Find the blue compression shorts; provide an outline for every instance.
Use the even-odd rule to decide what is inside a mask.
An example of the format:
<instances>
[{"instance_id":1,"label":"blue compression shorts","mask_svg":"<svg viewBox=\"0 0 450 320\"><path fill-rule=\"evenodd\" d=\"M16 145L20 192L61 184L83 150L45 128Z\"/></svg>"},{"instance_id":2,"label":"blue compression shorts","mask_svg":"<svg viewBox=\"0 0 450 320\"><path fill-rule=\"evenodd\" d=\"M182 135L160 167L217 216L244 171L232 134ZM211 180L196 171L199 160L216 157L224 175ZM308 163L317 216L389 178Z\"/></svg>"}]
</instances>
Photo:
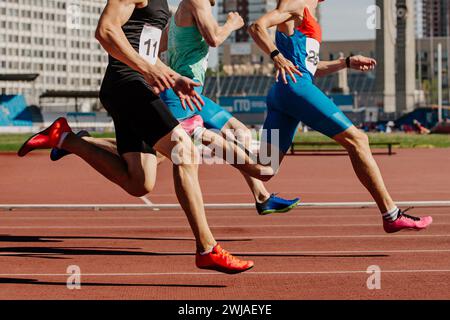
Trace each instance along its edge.
<instances>
[{"instance_id":1,"label":"blue compression shorts","mask_svg":"<svg viewBox=\"0 0 450 320\"><path fill-rule=\"evenodd\" d=\"M203 90L203 87L196 87L195 89L201 96L205 103L200 112L197 108L194 112L187 106L185 111L182 106L179 98L172 89L166 90L160 94L160 97L164 102L177 120L181 121L196 115L200 115L202 118L207 129L214 129L221 130L224 126L233 116L227 111L210 99L201 94Z\"/></svg>"},{"instance_id":2,"label":"blue compression shorts","mask_svg":"<svg viewBox=\"0 0 450 320\"><path fill-rule=\"evenodd\" d=\"M335 104L332 100L328 97L316 86L309 80L297 77L297 83L293 83L291 79L287 85L281 82L275 84L271 89L267 98L268 111L264 126L267 131L267 137L263 135L267 142L275 145L281 152L286 153L290 147L300 122L329 137L333 137L343 132L353 125L352 123ZM271 141L271 130L279 129L279 142Z\"/></svg>"}]
</instances>

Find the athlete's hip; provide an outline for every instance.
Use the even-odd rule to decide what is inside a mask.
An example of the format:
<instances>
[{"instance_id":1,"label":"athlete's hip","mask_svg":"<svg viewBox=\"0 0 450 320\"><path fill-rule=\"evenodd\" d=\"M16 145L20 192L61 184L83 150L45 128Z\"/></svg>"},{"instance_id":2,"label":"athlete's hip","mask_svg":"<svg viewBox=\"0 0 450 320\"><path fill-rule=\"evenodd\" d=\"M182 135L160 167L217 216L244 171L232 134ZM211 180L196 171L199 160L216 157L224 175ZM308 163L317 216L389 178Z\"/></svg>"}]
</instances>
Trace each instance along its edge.
<instances>
[{"instance_id":1,"label":"athlete's hip","mask_svg":"<svg viewBox=\"0 0 450 320\"><path fill-rule=\"evenodd\" d=\"M293 102L292 98L293 99L301 98L310 95L311 90L316 91L321 91L314 84L311 80L302 78L303 79L297 79L297 82L293 82L291 79L286 85L283 81L276 82L269 91L267 101L270 102L285 100L288 101Z\"/></svg>"}]
</instances>

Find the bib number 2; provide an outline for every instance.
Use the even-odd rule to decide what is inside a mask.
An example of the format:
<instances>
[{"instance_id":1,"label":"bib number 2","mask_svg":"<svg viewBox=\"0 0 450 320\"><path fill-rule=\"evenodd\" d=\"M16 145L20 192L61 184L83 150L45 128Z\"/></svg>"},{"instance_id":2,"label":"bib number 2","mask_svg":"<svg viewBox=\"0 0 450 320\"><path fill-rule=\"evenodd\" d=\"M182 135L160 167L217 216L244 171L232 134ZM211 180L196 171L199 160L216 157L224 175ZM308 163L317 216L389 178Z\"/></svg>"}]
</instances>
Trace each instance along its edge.
<instances>
[{"instance_id":1,"label":"bib number 2","mask_svg":"<svg viewBox=\"0 0 450 320\"><path fill-rule=\"evenodd\" d=\"M140 38L139 53L140 55L153 65L157 62L162 32L161 30L152 26L145 25L142 30Z\"/></svg>"},{"instance_id":2,"label":"bib number 2","mask_svg":"<svg viewBox=\"0 0 450 320\"><path fill-rule=\"evenodd\" d=\"M320 47L320 43L316 40L311 38L307 38L306 43L306 49L307 53L306 62L306 66L309 72L314 75L317 71L317 67L320 61L319 55Z\"/></svg>"}]
</instances>

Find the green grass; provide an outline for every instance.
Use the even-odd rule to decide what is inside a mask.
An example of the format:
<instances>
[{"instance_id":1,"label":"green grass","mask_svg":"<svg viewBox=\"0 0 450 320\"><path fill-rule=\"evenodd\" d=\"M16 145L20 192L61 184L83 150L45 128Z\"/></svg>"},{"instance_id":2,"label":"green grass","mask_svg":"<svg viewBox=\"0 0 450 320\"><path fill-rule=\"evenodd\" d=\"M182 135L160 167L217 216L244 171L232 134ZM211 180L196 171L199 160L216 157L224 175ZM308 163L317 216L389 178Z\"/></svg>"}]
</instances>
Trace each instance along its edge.
<instances>
[{"instance_id":1,"label":"green grass","mask_svg":"<svg viewBox=\"0 0 450 320\"><path fill-rule=\"evenodd\" d=\"M16 152L20 147L31 135L32 134L0 134L0 152ZM114 137L114 133L94 133L93 136L103 138L109 138Z\"/></svg>"},{"instance_id":2,"label":"green grass","mask_svg":"<svg viewBox=\"0 0 450 320\"><path fill-rule=\"evenodd\" d=\"M371 143L395 142L400 144L398 148L450 148L450 135L441 134L421 135L416 134L394 133L390 134L380 133L369 133L368 135ZM326 142L331 141L331 139L318 133L310 132L299 134L295 137L295 141L302 142Z\"/></svg>"},{"instance_id":3,"label":"green grass","mask_svg":"<svg viewBox=\"0 0 450 320\"><path fill-rule=\"evenodd\" d=\"M436 134L430 135L422 135L398 133L389 134L377 133L370 133L369 136L370 141L375 143L380 142L385 142L387 141L400 143L400 148L450 148L450 135L440 135ZM0 151L5 152L9 151L16 152L21 145L31 134L0 134ZM294 140L298 141L307 142L330 141L329 138L318 133L311 132L309 133L303 133L296 136ZM94 137L114 137L114 133L94 133Z\"/></svg>"}]
</instances>

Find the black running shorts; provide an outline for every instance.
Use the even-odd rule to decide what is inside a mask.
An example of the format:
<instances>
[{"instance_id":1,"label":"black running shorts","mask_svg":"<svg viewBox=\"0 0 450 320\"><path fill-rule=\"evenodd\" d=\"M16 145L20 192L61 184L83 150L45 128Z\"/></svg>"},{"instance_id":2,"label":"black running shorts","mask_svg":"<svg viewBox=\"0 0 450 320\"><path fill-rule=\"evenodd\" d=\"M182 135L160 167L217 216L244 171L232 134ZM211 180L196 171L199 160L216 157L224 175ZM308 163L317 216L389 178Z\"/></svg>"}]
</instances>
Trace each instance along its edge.
<instances>
[{"instance_id":1,"label":"black running shorts","mask_svg":"<svg viewBox=\"0 0 450 320\"><path fill-rule=\"evenodd\" d=\"M154 153L152 147L162 138L172 131L179 123L173 116L167 107L159 97L153 93L146 83L142 80L133 80L114 87L103 85L100 91L100 100L113 119L115 128L118 152L122 155L126 153L133 152Z\"/></svg>"}]
</instances>

